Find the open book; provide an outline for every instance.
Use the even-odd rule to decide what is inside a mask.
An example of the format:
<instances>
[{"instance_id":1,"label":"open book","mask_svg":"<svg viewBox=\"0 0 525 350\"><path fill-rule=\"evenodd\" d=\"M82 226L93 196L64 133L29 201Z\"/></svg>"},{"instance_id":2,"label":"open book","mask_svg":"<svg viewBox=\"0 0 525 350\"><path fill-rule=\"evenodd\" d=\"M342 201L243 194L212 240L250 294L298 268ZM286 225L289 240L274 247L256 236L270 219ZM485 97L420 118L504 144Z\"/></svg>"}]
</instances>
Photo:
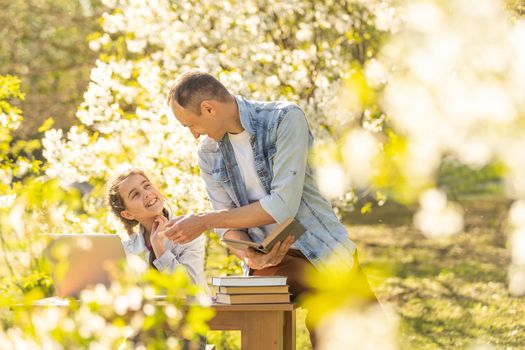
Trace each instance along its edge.
<instances>
[{"instance_id":1,"label":"open book","mask_svg":"<svg viewBox=\"0 0 525 350\"><path fill-rule=\"evenodd\" d=\"M252 248L264 254L268 253L277 242L285 240L287 236L294 236L296 239L303 234L306 230L301 224L292 218L289 218L279 225L260 243L245 240L241 240L225 238L222 241L232 248L245 250L251 247Z\"/></svg>"}]
</instances>

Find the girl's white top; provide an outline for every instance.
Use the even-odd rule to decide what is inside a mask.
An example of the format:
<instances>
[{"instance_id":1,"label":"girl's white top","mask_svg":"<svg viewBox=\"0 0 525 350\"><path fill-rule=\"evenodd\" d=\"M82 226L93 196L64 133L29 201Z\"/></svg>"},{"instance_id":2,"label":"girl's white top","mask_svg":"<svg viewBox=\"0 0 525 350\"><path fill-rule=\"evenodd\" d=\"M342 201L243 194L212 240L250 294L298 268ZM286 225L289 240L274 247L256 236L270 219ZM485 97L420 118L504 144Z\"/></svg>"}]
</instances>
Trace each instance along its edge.
<instances>
[{"instance_id":1,"label":"girl's white top","mask_svg":"<svg viewBox=\"0 0 525 350\"><path fill-rule=\"evenodd\" d=\"M153 260L153 263L159 271L173 272L177 265L184 265L188 274L194 283L201 286L207 291L207 285L204 270L204 256L205 238L203 234L192 241L184 244L176 244L167 238L164 239L164 245L166 249L163 255ZM140 224L139 232L131 235L122 242L126 254L134 254L142 256L149 265L150 253L146 246L144 236L144 227ZM170 212L169 218L171 221L172 217Z\"/></svg>"}]
</instances>

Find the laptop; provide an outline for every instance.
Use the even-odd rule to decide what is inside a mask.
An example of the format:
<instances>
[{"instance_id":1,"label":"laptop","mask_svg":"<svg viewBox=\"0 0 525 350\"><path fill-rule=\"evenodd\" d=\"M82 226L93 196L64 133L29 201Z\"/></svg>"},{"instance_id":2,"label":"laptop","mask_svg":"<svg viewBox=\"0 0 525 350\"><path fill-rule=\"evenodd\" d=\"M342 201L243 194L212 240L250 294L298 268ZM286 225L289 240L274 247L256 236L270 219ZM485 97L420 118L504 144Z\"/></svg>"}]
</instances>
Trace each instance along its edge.
<instances>
[{"instance_id":1,"label":"laptop","mask_svg":"<svg viewBox=\"0 0 525 350\"><path fill-rule=\"evenodd\" d=\"M55 284L56 296L61 298L72 297L78 297L83 289L100 283L106 286L110 285L112 281L109 269L125 259L126 256L119 236L114 234L51 234L47 235L41 235L50 241L45 250L45 255L51 264L51 276Z\"/></svg>"}]
</instances>

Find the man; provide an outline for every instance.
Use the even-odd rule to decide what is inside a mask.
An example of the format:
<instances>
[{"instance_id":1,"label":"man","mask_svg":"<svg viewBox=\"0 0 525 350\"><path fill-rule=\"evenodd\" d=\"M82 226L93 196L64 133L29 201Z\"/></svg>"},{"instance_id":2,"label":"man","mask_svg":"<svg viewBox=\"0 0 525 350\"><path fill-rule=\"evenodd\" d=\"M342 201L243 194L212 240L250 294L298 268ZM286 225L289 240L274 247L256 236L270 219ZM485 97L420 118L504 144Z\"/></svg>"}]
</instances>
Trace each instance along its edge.
<instances>
[{"instance_id":1,"label":"man","mask_svg":"<svg viewBox=\"0 0 525 350\"><path fill-rule=\"evenodd\" d=\"M230 249L244 262L244 266L252 275L287 275L291 293L295 298L307 290L302 277L305 269L311 265L320 269L328 256L335 256L350 268L354 263L355 245L349 238L344 226L338 220L330 204L320 193L315 183L312 171L308 164L308 153L313 140L305 115L300 108L290 102L257 102L233 95L216 79L207 73L192 71L182 75L169 92L168 103L178 121L190 130L195 138L205 135L198 148L199 165L214 211L185 216L167 224L167 236L177 243L185 243L197 238L204 230L214 229L219 236L261 242L275 225L293 217L308 230L294 242L289 238L275 245L267 255L251 250Z\"/></svg>"}]
</instances>

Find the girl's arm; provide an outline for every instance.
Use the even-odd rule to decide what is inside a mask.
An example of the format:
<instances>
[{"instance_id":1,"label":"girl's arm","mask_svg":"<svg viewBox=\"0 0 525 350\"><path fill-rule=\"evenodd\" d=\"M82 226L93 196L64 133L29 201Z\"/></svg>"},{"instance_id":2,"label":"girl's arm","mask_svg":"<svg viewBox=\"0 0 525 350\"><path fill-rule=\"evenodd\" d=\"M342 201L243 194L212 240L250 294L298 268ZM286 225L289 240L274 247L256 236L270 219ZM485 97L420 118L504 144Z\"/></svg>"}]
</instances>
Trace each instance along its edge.
<instances>
[{"instance_id":1,"label":"girl's arm","mask_svg":"<svg viewBox=\"0 0 525 350\"><path fill-rule=\"evenodd\" d=\"M195 284L206 286L206 281L204 271L204 251L205 237L201 236L189 243L184 245L181 250L178 257L171 250L166 249L163 255L153 261L153 263L159 271L164 271L173 272L178 265L184 266L189 276Z\"/></svg>"}]
</instances>

